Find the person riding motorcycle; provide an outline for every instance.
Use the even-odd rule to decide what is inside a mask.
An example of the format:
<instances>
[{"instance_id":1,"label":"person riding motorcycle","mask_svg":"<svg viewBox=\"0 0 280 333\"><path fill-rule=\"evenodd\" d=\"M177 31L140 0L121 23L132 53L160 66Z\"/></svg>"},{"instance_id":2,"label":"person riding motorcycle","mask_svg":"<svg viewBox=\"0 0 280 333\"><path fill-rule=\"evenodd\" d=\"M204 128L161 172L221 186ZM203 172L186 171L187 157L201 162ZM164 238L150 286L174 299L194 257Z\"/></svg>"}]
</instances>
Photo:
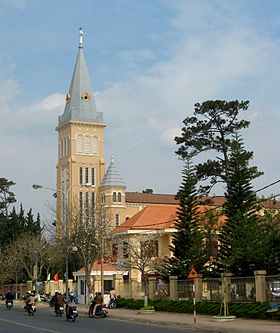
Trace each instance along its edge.
<instances>
[{"instance_id":1,"label":"person riding motorcycle","mask_svg":"<svg viewBox=\"0 0 280 333\"><path fill-rule=\"evenodd\" d=\"M90 311L92 312L93 316L95 315L97 310L100 305L102 306L103 302L103 297L101 292L96 292L96 293L92 301L91 300Z\"/></svg>"},{"instance_id":2,"label":"person riding motorcycle","mask_svg":"<svg viewBox=\"0 0 280 333\"><path fill-rule=\"evenodd\" d=\"M51 302L52 303L54 307L54 311L57 313L59 311L60 307L63 307L64 306L64 302L62 294L57 290L55 293L55 294L52 299Z\"/></svg>"},{"instance_id":3,"label":"person riding motorcycle","mask_svg":"<svg viewBox=\"0 0 280 333\"><path fill-rule=\"evenodd\" d=\"M69 300L67 304L66 305L66 317L68 317L68 318L72 315L73 309L74 308L76 308L76 305L75 300L73 294L71 294L69 298Z\"/></svg>"},{"instance_id":4,"label":"person riding motorcycle","mask_svg":"<svg viewBox=\"0 0 280 333\"><path fill-rule=\"evenodd\" d=\"M35 292L28 291L26 294L25 299L25 309L27 310L31 309L32 305L33 303L34 305L36 301L35 296Z\"/></svg>"},{"instance_id":5,"label":"person riding motorcycle","mask_svg":"<svg viewBox=\"0 0 280 333\"><path fill-rule=\"evenodd\" d=\"M9 290L5 296L6 304L6 308L9 301L10 303L11 301L12 307L13 305L13 301L14 297L12 293L11 293Z\"/></svg>"}]
</instances>

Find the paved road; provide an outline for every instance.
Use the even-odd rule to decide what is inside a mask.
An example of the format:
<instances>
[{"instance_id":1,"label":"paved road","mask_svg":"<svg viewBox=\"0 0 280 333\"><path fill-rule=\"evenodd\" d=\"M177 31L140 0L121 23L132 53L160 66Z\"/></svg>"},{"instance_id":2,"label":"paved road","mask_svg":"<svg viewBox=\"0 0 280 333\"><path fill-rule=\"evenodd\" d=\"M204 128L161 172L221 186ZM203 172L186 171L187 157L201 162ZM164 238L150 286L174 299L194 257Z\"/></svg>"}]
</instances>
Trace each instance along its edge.
<instances>
[{"instance_id":1,"label":"paved road","mask_svg":"<svg viewBox=\"0 0 280 333\"><path fill-rule=\"evenodd\" d=\"M96 319L88 318L86 315L80 314L76 322L67 322L65 316L60 318L55 316L53 309L46 307L37 307L37 313L33 316L29 316L23 310L22 304L15 304L14 308L11 310L6 309L4 304L0 304L0 333L80 333L113 333L162 333L192 333L195 331L183 329L159 326L115 320L109 318L101 319Z\"/></svg>"}]
</instances>

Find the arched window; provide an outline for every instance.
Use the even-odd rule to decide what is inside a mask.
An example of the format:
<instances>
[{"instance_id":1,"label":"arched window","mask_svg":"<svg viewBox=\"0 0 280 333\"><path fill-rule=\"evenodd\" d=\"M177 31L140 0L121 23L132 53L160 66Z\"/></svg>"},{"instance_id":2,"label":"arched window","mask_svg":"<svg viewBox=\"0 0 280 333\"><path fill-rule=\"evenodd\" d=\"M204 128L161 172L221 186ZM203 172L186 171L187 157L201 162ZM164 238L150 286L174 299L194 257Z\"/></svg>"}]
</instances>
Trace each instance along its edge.
<instances>
[{"instance_id":1,"label":"arched window","mask_svg":"<svg viewBox=\"0 0 280 333\"><path fill-rule=\"evenodd\" d=\"M77 134L76 141L76 154L83 154L83 135L79 134L78 136Z\"/></svg>"},{"instance_id":2,"label":"arched window","mask_svg":"<svg viewBox=\"0 0 280 333\"><path fill-rule=\"evenodd\" d=\"M113 201L114 203L117 202L117 193L115 192L113 192Z\"/></svg>"},{"instance_id":3,"label":"arched window","mask_svg":"<svg viewBox=\"0 0 280 333\"><path fill-rule=\"evenodd\" d=\"M91 144L90 151L91 155L93 155L97 156L98 154L98 138L96 137L91 137Z\"/></svg>"},{"instance_id":4,"label":"arched window","mask_svg":"<svg viewBox=\"0 0 280 333\"><path fill-rule=\"evenodd\" d=\"M84 140L84 153L88 155L92 154L91 153L91 137L89 135L85 135Z\"/></svg>"},{"instance_id":5,"label":"arched window","mask_svg":"<svg viewBox=\"0 0 280 333\"><path fill-rule=\"evenodd\" d=\"M122 199L121 201L122 197L121 192L118 192L118 202L121 203Z\"/></svg>"}]
</instances>

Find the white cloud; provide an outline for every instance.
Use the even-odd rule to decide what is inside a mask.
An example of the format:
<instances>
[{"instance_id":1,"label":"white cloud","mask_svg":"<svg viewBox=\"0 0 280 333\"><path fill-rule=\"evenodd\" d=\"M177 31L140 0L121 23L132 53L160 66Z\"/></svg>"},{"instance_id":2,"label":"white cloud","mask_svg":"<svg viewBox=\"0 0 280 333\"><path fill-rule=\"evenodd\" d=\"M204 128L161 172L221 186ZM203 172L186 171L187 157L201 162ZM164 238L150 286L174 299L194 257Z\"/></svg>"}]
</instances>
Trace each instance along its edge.
<instances>
[{"instance_id":1,"label":"white cloud","mask_svg":"<svg viewBox=\"0 0 280 333\"><path fill-rule=\"evenodd\" d=\"M40 102L39 102L35 108L35 109L39 110L41 109L49 111L51 110L60 109L65 105L65 97L63 94L55 93L45 98Z\"/></svg>"},{"instance_id":2,"label":"white cloud","mask_svg":"<svg viewBox=\"0 0 280 333\"><path fill-rule=\"evenodd\" d=\"M165 143L169 145L175 145L174 140L175 137L181 135L181 128L172 128L165 130L161 135L161 140Z\"/></svg>"},{"instance_id":3,"label":"white cloud","mask_svg":"<svg viewBox=\"0 0 280 333\"><path fill-rule=\"evenodd\" d=\"M180 134L184 119L193 114L194 103L210 99L250 99L250 107L245 116L253 122L245 137L249 147L255 151L256 161L266 173L265 178L259 180L259 187L279 178L279 159L277 152L279 113L279 78L280 68L279 57L280 51L279 40L262 30L258 22L254 22L244 3L227 1L223 2L198 1L182 1L171 2L173 16L170 19L170 30L164 32L165 36L163 47L164 59L156 59L152 47L119 52L115 56L118 60L120 72L129 71L129 81L117 82L96 94L98 109L104 113L104 119L108 125L105 131L104 152L107 163L114 154L120 172L125 180L129 190L140 190L150 187L156 192L175 193L181 180L181 163L175 155L174 137ZM0 108L1 112L0 137L2 144L3 161L1 165L2 175L16 181L19 199L34 207L40 207L39 202L47 201L51 194L40 192L34 193L30 187L32 183L42 183L51 187L55 186L56 172L55 167L57 155L57 139L54 129L57 124L57 117L63 113L65 98L64 94L55 93L28 104L20 102L21 88L15 79L0 82ZM151 35L160 35L161 31L150 31ZM91 61L91 57L86 57L87 64ZM142 70L134 71L135 67Z\"/></svg>"}]
</instances>

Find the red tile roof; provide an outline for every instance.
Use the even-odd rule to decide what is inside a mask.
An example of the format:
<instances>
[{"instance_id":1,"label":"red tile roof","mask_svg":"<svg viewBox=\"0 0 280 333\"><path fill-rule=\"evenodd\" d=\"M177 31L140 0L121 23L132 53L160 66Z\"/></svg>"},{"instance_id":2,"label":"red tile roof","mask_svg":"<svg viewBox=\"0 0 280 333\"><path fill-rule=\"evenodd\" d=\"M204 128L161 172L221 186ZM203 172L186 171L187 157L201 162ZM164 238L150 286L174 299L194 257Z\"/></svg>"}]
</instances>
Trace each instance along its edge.
<instances>
[{"instance_id":1,"label":"red tile roof","mask_svg":"<svg viewBox=\"0 0 280 333\"><path fill-rule=\"evenodd\" d=\"M175 198L175 194L152 194L148 193L130 192L126 192L126 203L136 203L143 204L158 205L162 204L169 205L178 205L178 201ZM218 206L222 206L225 201L225 196L206 196L200 198L201 204L203 205ZM280 209L280 201L276 200L268 199L269 200L258 199L259 202L262 207L270 209Z\"/></svg>"},{"instance_id":2,"label":"red tile roof","mask_svg":"<svg viewBox=\"0 0 280 333\"><path fill-rule=\"evenodd\" d=\"M152 205L148 206L134 215L123 223L121 225L118 229L122 231L130 229L136 229L155 230L174 227L174 222L176 218L176 214L178 205Z\"/></svg>"},{"instance_id":3,"label":"red tile roof","mask_svg":"<svg viewBox=\"0 0 280 333\"><path fill-rule=\"evenodd\" d=\"M119 269L117 267L112 264L108 263L103 263L103 270L104 272L109 271L119 271ZM101 266L100 262L96 262L93 264L93 268L92 266L91 271L101 271ZM85 268L83 267L79 269L78 272L84 272L85 270ZM90 266L89 267L90 269Z\"/></svg>"},{"instance_id":4,"label":"red tile roof","mask_svg":"<svg viewBox=\"0 0 280 333\"><path fill-rule=\"evenodd\" d=\"M118 228L114 230L114 233L117 233L129 230L157 230L169 228L174 228L177 216L178 205L152 205L146 207L127 220L123 223ZM207 210L212 210L214 206L199 206L199 210L202 214ZM217 223L219 225L225 221L225 217L218 215L218 219Z\"/></svg>"}]
</instances>

